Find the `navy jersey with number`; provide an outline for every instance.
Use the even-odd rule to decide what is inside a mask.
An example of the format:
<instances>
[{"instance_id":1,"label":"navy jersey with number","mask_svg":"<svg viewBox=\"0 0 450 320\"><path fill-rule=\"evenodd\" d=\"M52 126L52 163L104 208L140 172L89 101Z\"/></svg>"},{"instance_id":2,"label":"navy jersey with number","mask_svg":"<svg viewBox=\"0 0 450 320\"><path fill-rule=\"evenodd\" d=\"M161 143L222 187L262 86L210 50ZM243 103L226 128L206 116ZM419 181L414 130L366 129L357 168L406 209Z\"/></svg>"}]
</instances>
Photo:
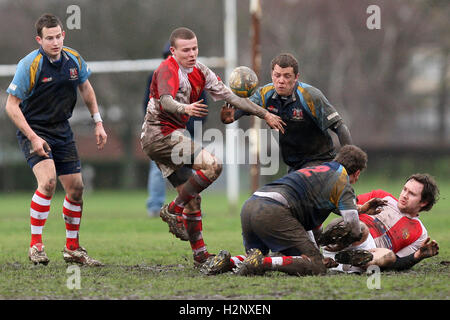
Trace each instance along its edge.
<instances>
[{"instance_id":1,"label":"navy jersey with number","mask_svg":"<svg viewBox=\"0 0 450 320\"><path fill-rule=\"evenodd\" d=\"M355 193L349 182L348 174L343 166L338 163L334 162L327 162L320 166L310 167L291 172L283 177L262 187L260 191L268 191L277 192L283 195L288 202L293 214L302 224L306 230L311 230L321 225L327 218L332 211L339 214L341 210L356 210L356 198Z\"/></svg>"}]
</instances>

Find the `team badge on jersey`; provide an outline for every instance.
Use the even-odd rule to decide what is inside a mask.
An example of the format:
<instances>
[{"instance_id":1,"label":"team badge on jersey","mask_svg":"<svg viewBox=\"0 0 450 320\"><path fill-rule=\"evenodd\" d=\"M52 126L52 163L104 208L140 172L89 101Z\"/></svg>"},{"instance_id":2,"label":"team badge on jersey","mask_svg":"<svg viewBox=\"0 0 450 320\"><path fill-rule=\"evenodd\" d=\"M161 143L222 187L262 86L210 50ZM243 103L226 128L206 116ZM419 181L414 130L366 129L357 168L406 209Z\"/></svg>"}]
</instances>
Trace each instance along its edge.
<instances>
[{"instance_id":1,"label":"team badge on jersey","mask_svg":"<svg viewBox=\"0 0 450 320\"><path fill-rule=\"evenodd\" d=\"M292 114L292 120L303 120L303 111L299 108L294 108Z\"/></svg>"},{"instance_id":2,"label":"team badge on jersey","mask_svg":"<svg viewBox=\"0 0 450 320\"><path fill-rule=\"evenodd\" d=\"M78 78L78 73L77 68L71 68L69 69L70 75L70 80L77 80Z\"/></svg>"},{"instance_id":3,"label":"team badge on jersey","mask_svg":"<svg viewBox=\"0 0 450 320\"><path fill-rule=\"evenodd\" d=\"M402 231L402 235L403 239L408 239L410 234L408 229L403 229Z\"/></svg>"},{"instance_id":4,"label":"team badge on jersey","mask_svg":"<svg viewBox=\"0 0 450 320\"><path fill-rule=\"evenodd\" d=\"M46 83L49 82L53 80L52 77L45 77L42 79L42 83Z\"/></svg>"}]
</instances>

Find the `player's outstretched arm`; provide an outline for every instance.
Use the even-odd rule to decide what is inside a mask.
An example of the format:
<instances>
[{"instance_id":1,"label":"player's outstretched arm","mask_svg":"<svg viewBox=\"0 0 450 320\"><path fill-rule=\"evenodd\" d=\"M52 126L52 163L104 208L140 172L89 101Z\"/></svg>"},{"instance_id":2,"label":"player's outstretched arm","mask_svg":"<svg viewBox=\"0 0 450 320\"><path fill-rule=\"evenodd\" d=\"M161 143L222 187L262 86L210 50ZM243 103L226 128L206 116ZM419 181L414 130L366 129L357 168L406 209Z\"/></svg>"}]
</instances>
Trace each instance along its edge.
<instances>
[{"instance_id":1,"label":"player's outstretched arm","mask_svg":"<svg viewBox=\"0 0 450 320\"><path fill-rule=\"evenodd\" d=\"M421 260L423 259L432 257L439 254L439 248L438 243L434 240L430 241L431 239L432 238L428 237L427 238L422 244L418 251L415 252L414 256L417 260Z\"/></svg>"},{"instance_id":2,"label":"player's outstretched arm","mask_svg":"<svg viewBox=\"0 0 450 320\"><path fill-rule=\"evenodd\" d=\"M231 123L237 120L243 116L245 115L246 116L251 115L247 112L245 112L239 109L237 109L233 106L226 102L225 102L221 109L221 110L220 116L222 123L227 124Z\"/></svg>"},{"instance_id":3,"label":"player's outstretched arm","mask_svg":"<svg viewBox=\"0 0 450 320\"><path fill-rule=\"evenodd\" d=\"M408 255L404 256L399 256L401 251L397 252L395 262L389 266L389 269L398 270L396 271L406 270L411 268L425 258L429 258L439 254L439 246L435 240L430 241L430 237L427 237L423 242L418 250Z\"/></svg>"},{"instance_id":4,"label":"player's outstretched arm","mask_svg":"<svg viewBox=\"0 0 450 320\"><path fill-rule=\"evenodd\" d=\"M164 110L171 113L180 114L186 114L190 116L202 117L207 116L208 112L208 106L202 103L203 99L197 101L190 104L185 104L177 101L170 95L166 94L160 97L160 102Z\"/></svg>"},{"instance_id":5,"label":"player's outstretched arm","mask_svg":"<svg viewBox=\"0 0 450 320\"><path fill-rule=\"evenodd\" d=\"M358 213L361 214L375 215L379 214L382 210L383 207L387 205L387 200L385 200L378 198L372 198L372 199L366 202L365 204L361 205L357 205L358 207Z\"/></svg>"},{"instance_id":6,"label":"player's outstretched arm","mask_svg":"<svg viewBox=\"0 0 450 320\"><path fill-rule=\"evenodd\" d=\"M184 110L186 114L190 115L188 116L204 117L208 115L208 106L204 104L202 104L203 100L203 99L200 100L195 102L191 104L185 106Z\"/></svg>"},{"instance_id":7,"label":"player's outstretched arm","mask_svg":"<svg viewBox=\"0 0 450 320\"><path fill-rule=\"evenodd\" d=\"M228 103L243 111L253 115L255 115L262 119L264 119L271 128L278 130L284 133L284 127L287 124L283 122L280 117L269 112L265 109L259 106L247 98L242 98L236 95L229 89L221 97Z\"/></svg>"}]
</instances>

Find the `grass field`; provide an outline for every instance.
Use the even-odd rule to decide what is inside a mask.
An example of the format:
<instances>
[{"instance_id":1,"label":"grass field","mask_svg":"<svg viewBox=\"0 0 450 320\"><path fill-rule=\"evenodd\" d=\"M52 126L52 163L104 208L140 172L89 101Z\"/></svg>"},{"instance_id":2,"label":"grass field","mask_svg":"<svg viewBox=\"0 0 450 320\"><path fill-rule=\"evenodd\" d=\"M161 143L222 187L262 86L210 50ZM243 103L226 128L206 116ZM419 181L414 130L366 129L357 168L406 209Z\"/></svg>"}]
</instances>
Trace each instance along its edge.
<instances>
[{"instance_id":1,"label":"grass field","mask_svg":"<svg viewBox=\"0 0 450 320\"><path fill-rule=\"evenodd\" d=\"M216 276L202 276L193 266L189 244L178 240L168 233L167 225L158 218L151 219L147 217L145 209L146 191L98 191L86 194L80 234L80 244L88 249L90 255L104 262L106 266L102 268L80 267L80 289L68 289L67 282L72 273L67 273L68 265L63 261L61 252L65 241L64 223L61 215L63 194L58 192L53 199L51 211L44 230L44 241L50 261L48 266L34 266L28 261L27 254L30 239L29 214L29 205L32 193L0 194L0 299L244 299L256 300L273 299L389 299L449 299L450 292L448 263L440 263L450 260L450 235L449 231L450 219L450 181L440 181L441 199L431 213L424 213L420 216L430 235L440 244L440 254L422 262L409 271L400 273L390 272L381 274L381 289L367 289L368 275L337 275L294 277L279 273L269 273L261 277L241 277L230 273ZM239 211L228 213L225 194L207 191L203 193L204 238L210 252L226 249L233 254L243 254L243 249L240 228ZM373 186L387 190L397 196L403 184L400 180L391 181L379 178L375 179L363 179L355 185L357 193L369 192ZM244 202L248 195L241 195L240 204ZM175 194L169 193L169 200ZM330 218L336 217L333 213Z\"/></svg>"}]
</instances>

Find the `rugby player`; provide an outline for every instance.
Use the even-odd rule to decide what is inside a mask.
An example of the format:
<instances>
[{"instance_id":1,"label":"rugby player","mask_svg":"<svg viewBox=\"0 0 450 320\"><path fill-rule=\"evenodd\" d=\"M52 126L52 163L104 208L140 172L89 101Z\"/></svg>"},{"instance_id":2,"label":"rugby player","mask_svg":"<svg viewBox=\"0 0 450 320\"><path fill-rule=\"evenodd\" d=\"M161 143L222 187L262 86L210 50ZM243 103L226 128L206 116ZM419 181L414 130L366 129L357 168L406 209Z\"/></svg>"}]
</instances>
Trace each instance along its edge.
<instances>
[{"instance_id":1,"label":"rugby player","mask_svg":"<svg viewBox=\"0 0 450 320\"><path fill-rule=\"evenodd\" d=\"M270 127L284 132L283 126L284 122L277 116L261 108L249 100L236 96L208 67L197 61L198 53L197 37L193 31L187 28L182 27L174 30L169 38L171 56L162 62L154 73L150 89L150 98L141 134L141 145L144 152L156 163L163 174L177 190L178 195L171 203L162 207L160 214L161 218L169 224L169 231L182 240L189 240L193 253L194 263L203 263L209 256L202 234L202 217L200 203L200 193L216 180L221 172L222 166L219 160L182 133L190 116L205 117L208 112L207 107L199 97L203 90L207 91L214 100L224 100L243 110L266 120Z\"/></svg>"},{"instance_id":2,"label":"rugby player","mask_svg":"<svg viewBox=\"0 0 450 320\"><path fill-rule=\"evenodd\" d=\"M312 230L315 238L319 238L321 225L332 212L342 216L351 233L351 237L356 241L362 237L356 204L356 196L351 185L358 181L361 171L367 167L367 154L355 145L347 145L342 147L332 162L326 162L319 166L309 167L290 172L282 178L268 184L257 190L244 204L241 211L241 221L244 246L247 254L241 263L237 263L237 273L243 275L261 274L267 271L274 270L296 275L311 275L324 274L333 261L325 259L307 231ZM200 270L206 274L214 274L228 270L238 261L229 257L225 251L215 257L211 257ZM269 251L280 253L281 257L268 257Z\"/></svg>"},{"instance_id":3,"label":"rugby player","mask_svg":"<svg viewBox=\"0 0 450 320\"><path fill-rule=\"evenodd\" d=\"M419 173L409 176L401 191L398 199L391 194L383 190L377 190L357 196L358 205L362 206L376 199L381 199L384 203L377 211L368 214L362 212L359 216L363 233L362 239L344 250L337 246L326 246L323 251L324 256L334 258L342 263L333 270L348 272L360 272L371 265L377 265L383 270L405 270L409 269L422 260L437 255L439 251L439 246L435 240L431 240L425 227L419 218L420 212L429 211L439 199L439 189L432 175ZM367 251L374 256L367 262ZM338 218L329 224L331 226L339 222Z\"/></svg>"},{"instance_id":4,"label":"rugby player","mask_svg":"<svg viewBox=\"0 0 450 320\"><path fill-rule=\"evenodd\" d=\"M44 248L42 237L42 231L48 216L51 202L56 186L57 176L66 193L62 210L66 228L66 243L63 250L64 261L99 267L102 263L88 256L86 249L79 245L79 232L83 202L83 185L80 162L71 128L68 121L72 114L77 98L77 88L95 123L94 131L98 150L103 149L107 139L98 108L95 93L88 79L91 72L80 54L73 49L64 46L65 33L60 19L52 14L43 14L35 24L37 32L36 41L41 46L19 61L15 75L7 90L9 94L6 105L6 112L18 129L17 134L18 141L24 155L37 180L37 189L32 198L30 211L31 219L31 239L29 253L29 259L36 264L48 264L49 260Z\"/></svg>"},{"instance_id":5,"label":"rugby player","mask_svg":"<svg viewBox=\"0 0 450 320\"><path fill-rule=\"evenodd\" d=\"M272 82L261 87L250 97L251 101L273 114L280 116L286 125L284 134L280 135L279 141L283 160L289 167L289 171L297 170L301 168L317 165L323 162L332 161L336 154L332 139L328 129L336 133L341 146L352 143L350 131L337 111L329 102L320 90L308 84L299 81L299 70L298 61L290 54L280 54L271 61L271 72ZM221 119L223 123L230 123L249 113L242 110L238 110L226 104L221 109Z\"/></svg>"}]
</instances>

